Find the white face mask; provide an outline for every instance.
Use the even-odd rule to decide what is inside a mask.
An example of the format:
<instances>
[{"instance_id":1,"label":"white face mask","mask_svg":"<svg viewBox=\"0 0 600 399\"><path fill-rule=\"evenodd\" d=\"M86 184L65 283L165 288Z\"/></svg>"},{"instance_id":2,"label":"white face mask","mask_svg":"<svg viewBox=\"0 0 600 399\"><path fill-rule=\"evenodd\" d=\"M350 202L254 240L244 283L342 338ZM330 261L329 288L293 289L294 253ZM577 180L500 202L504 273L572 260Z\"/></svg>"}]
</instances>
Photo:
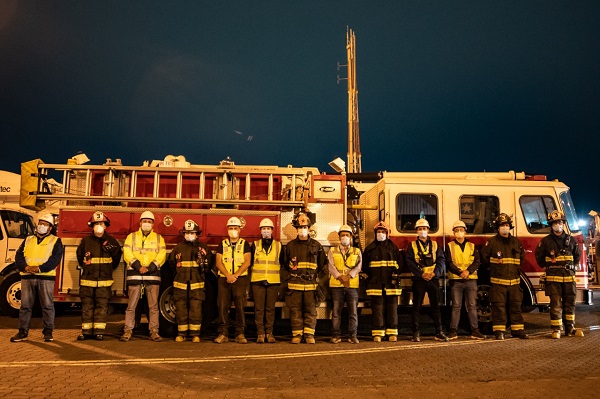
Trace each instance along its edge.
<instances>
[{"instance_id":1,"label":"white face mask","mask_svg":"<svg viewBox=\"0 0 600 399\"><path fill-rule=\"evenodd\" d=\"M102 236L105 230L105 229L102 225L96 224L93 228L94 234L99 237Z\"/></svg>"},{"instance_id":2,"label":"white face mask","mask_svg":"<svg viewBox=\"0 0 600 399\"><path fill-rule=\"evenodd\" d=\"M196 238L196 234L194 233L185 233L184 236L185 240L189 242L193 242Z\"/></svg>"},{"instance_id":3,"label":"white face mask","mask_svg":"<svg viewBox=\"0 0 600 399\"><path fill-rule=\"evenodd\" d=\"M41 235L45 235L47 234L49 230L49 226L43 225L38 225L37 228L37 232Z\"/></svg>"},{"instance_id":4,"label":"white face mask","mask_svg":"<svg viewBox=\"0 0 600 399\"><path fill-rule=\"evenodd\" d=\"M147 223L142 223L141 227L142 231L148 233L152 231L152 223L151 223L145 222Z\"/></svg>"},{"instance_id":5,"label":"white face mask","mask_svg":"<svg viewBox=\"0 0 600 399\"><path fill-rule=\"evenodd\" d=\"M428 231L424 230L422 230L418 232L418 236L421 238L427 238L428 234Z\"/></svg>"},{"instance_id":6,"label":"white face mask","mask_svg":"<svg viewBox=\"0 0 600 399\"><path fill-rule=\"evenodd\" d=\"M499 227L499 234L504 236L508 235L510 231L510 227L508 226L503 226Z\"/></svg>"},{"instance_id":7,"label":"white face mask","mask_svg":"<svg viewBox=\"0 0 600 399\"><path fill-rule=\"evenodd\" d=\"M564 226L560 224L557 223L552 225L552 229L553 231L558 233L562 233Z\"/></svg>"},{"instance_id":8,"label":"white face mask","mask_svg":"<svg viewBox=\"0 0 600 399\"><path fill-rule=\"evenodd\" d=\"M465 232L463 231L457 231L456 233L455 231L455 236L457 239L461 239L465 237Z\"/></svg>"},{"instance_id":9,"label":"white face mask","mask_svg":"<svg viewBox=\"0 0 600 399\"><path fill-rule=\"evenodd\" d=\"M384 241L387 239L387 234L385 233L377 233L376 235L377 241L383 242Z\"/></svg>"},{"instance_id":10,"label":"white face mask","mask_svg":"<svg viewBox=\"0 0 600 399\"><path fill-rule=\"evenodd\" d=\"M350 237L345 236L340 238L340 241L343 246L349 246L351 241Z\"/></svg>"},{"instance_id":11,"label":"white face mask","mask_svg":"<svg viewBox=\"0 0 600 399\"><path fill-rule=\"evenodd\" d=\"M299 229L298 230L298 235L303 238L307 238L308 236L308 228L301 228Z\"/></svg>"},{"instance_id":12,"label":"white face mask","mask_svg":"<svg viewBox=\"0 0 600 399\"><path fill-rule=\"evenodd\" d=\"M232 229L233 230L228 230L228 235L230 238L231 239L237 239L239 236L239 232L238 230L234 230Z\"/></svg>"},{"instance_id":13,"label":"white face mask","mask_svg":"<svg viewBox=\"0 0 600 399\"><path fill-rule=\"evenodd\" d=\"M261 234L262 238L266 239L270 239L272 236L272 230L268 228L263 228L265 229L261 229Z\"/></svg>"}]
</instances>

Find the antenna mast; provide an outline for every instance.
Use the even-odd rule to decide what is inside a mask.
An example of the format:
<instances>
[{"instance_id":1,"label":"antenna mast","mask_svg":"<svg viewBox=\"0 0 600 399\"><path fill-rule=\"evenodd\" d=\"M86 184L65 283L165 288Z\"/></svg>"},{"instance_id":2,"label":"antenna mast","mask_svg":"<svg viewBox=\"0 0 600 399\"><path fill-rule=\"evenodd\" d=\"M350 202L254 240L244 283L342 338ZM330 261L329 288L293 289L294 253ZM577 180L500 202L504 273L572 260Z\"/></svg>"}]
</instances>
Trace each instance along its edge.
<instances>
[{"instance_id":1,"label":"antenna mast","mask_svg":"<svg viewBox=\"0 0 600 399\"><path fill-rule=\"evenodd\" d=\"M346 47L347 51L347 71L348 101L348 150L347 159L348 166L347 173L361 173L362 169L361 164L360 139L359 134L358 94L356 76L356 54L355 35L352 29L347 28L347 33L346 37L347 41Z\"/></svg>"}]
</instances>

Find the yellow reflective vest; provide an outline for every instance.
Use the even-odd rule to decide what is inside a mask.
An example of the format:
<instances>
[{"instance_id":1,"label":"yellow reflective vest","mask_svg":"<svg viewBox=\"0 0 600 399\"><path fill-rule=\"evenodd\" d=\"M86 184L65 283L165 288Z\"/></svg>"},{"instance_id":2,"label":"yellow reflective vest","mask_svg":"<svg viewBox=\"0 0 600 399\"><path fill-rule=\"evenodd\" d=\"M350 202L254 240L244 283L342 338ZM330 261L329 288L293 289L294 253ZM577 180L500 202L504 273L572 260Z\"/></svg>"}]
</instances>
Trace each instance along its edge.
<instances>
[{"instance_id":1,"label":"yellow reflective vest","mask_svg":"<svg viewBox=\"0 0 600 399\"><path fill-rule=\"evenodd\" d=\"M223 252L222 255L222 262L226 270L233 274L237 272L241 267L244 263L244 257L245 239L240 238L236 243L234 252L229 239L223 240L222 243ZM249 274L247 269L241 276L245 276ZM227 277L219 271L218 275L221 277Z\"/></svg>"},{"instance_id":2,"label":"yellow reflective vest","mask_svg":"<svg viewBox=\"0 0 600 399\"><path fill-rule=\"evenodd\" d=\"M28 236L25 240L23 252L27 266L40 266L47 262L52 254L55 245L58 239L55 235L50 234L45 237L38 243L38 238L36 235ZM33 277L40 278L51 278L56 276L56 270L55 268L47 272L36 273ZM20 272L20 276L31 276L31 273Z\"/></svg>"},{"instance_id":3,"label":"yellow reflective vest","mask_svg":"<svg viewBox=\"0 0 600 399\"><path fill-rule=\"evenodd\" d=\"M429 246L425 245L422 251L420 253L417 240L411 243L417 265L420 265L423 273L433 273L435 269L436 256L437 252L438 246L437 242L435 240L431 240L432 244L431 249L431 258L427 258L432 260L432 265L422 265L421 260L420 254L429 255ZM424 259L424 263L428 263L428 259Z\"/></svg>"},{"instance_id":4,"label":"yellow reflective vest","mask_svg":"<svg viewBox=\"0 0 600 399\"><path fill-rule=\"evenodd\" d=\"M281 251L281 243L275 240L272 241L271 245L267 252L262 246L262 239L254 242L255 247L254 256L254 262L252 268L251 282L267 281L268 284L280 284L280 272L281 266L279 262L279 259Z\"/></svg>"},{"instance_id":5,"label":"yellow reflective vest","mask_svg":"<svg viewBox=\"0 0 600 399\"><path fill-rule=\"evenodd\" d=\"M464 248L464 252L461 248L455 241L448 242L448 246L452 257L452 261L455 266L461 270L466 270L474 261L475 247L472 242L466 242ZM461 277L449 271L447 276L451 279L462 279ZM468 279L477 280L477 271L476 271L469 275Z\"/></svg>"},{"instance_id":6,"label":"yellow reflective vest","mask_svg":"<svg viewBox=\"0 0 600 399\"><path fill-rule=\"evenodd\" d=\"M159 234L152 231L145 237L140 229L136 232L129 234L123 247L123 257L127 267L127 276L126 280L128 285L145 284L160 284L161 277L160 268L164 263L166 259L166 246L163 237ZM139 271L131 266L138 260L140 265L149 268L148 272L142 275Z\"/></svg>"},{"instance_id":7,"label":"yellow reflective vest","mask_svg":"<svg viewBox=\"0 0 600 399\"><path fill-rule=\"evenodd\" d=\"M355 247L350 247L347 254L342 253L338 247L332 247L330 250L334 261L334 265L340 274L345 275L349 275L350 271L357 266L360 253L359 249ZM343 287L343 284L333 276L330 276L330 279L329 283L330 287ZM350 279L350 288L359 288L359 276L357 275Z\"/></svg>"}]
</instances>

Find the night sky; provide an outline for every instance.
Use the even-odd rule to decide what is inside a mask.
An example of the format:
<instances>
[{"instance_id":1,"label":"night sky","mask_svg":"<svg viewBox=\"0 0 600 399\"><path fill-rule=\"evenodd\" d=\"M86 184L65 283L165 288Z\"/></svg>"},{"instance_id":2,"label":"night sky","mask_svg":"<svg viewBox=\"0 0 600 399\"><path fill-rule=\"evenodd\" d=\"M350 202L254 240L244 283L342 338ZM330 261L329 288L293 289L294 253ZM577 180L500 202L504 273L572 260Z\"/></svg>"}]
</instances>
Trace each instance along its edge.
<instances>
[{"instance_id":1,"label":"night sky","mask_svg":"<svg viewBox=\"0 0 600 399\"><path fill-rule=\"evenodd\" d=\"M216 164L229 155L238 164L313 166L329 172L328 162L338 156L346 159L347 105L346 81L337 84L337 63L346 64L346 25L356 32L361 144L364 171L524 171L562 180L570 187L579 216L600 207L600 1L363 1L186 1L169 2L127 1L36 1L0 0L0 129L3 139L0 169L19 172L21 162L39 157L48 163L62 163L81 150L96 164L120 157L128 166L180 153L195 164Z\"/></svg>"}]
</instances>

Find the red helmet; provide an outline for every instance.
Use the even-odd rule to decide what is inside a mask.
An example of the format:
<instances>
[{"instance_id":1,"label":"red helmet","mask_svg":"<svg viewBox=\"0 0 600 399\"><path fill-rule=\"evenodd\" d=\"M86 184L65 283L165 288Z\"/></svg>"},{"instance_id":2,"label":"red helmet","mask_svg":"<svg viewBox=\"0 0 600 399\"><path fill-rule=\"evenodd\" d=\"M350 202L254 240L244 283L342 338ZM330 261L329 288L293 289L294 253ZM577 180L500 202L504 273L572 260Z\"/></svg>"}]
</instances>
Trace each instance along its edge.
<instances>
[{"instance_id":1,"label":"red helmet","mask_svg":"<svg viewBox=\"0 0 600 399\"><path fill-rule=\"evenodd\" d=\"M390 229L388 225L384 221L380 221L373 227L374 231L376 231L379 229L385 229L388 235L390 233Z\"/></svg>"},{"instance_id":2,"label":"red helmet","mask_svg":"<svg viewBox=\"0 0 600 399\"><path fill-rule=\"evenodd\" d=\"M104 222L106 227L110 226L110 221L108 217L102 212L100 211L96 211L91 217L88 222L88 226L92 228L95 223L102 222Z\"/></svg>"}]
</instances>

